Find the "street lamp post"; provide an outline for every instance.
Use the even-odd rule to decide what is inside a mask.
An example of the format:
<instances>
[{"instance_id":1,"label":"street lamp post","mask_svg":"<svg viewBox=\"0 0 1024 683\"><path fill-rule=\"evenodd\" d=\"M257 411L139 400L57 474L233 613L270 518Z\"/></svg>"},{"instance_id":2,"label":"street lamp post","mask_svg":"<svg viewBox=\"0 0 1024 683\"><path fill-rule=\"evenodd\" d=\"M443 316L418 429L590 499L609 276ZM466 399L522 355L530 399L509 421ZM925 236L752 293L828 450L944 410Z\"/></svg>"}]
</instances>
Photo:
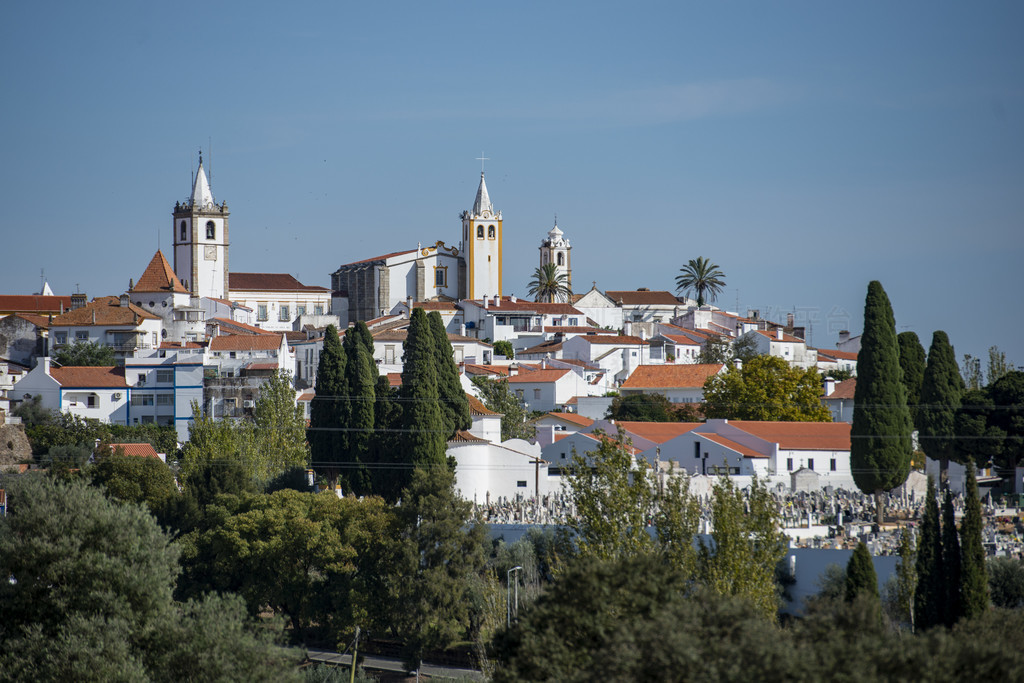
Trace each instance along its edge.
<instances>
[{"instance_id":1,"label":"street lamp post","mask_svg":"<svg viewBox=\"0 0 1024 683\"><path fill-rule=\"evenodd\" d=\"M513 576L524 567L521 566L516 566L508 570L507 575L507 627L510 628L513 608L512 594L513 590L512 586ZM516 582L514 592L516 618L518 615L518 579L516 575Z\"/></svg>"}]
</instances>

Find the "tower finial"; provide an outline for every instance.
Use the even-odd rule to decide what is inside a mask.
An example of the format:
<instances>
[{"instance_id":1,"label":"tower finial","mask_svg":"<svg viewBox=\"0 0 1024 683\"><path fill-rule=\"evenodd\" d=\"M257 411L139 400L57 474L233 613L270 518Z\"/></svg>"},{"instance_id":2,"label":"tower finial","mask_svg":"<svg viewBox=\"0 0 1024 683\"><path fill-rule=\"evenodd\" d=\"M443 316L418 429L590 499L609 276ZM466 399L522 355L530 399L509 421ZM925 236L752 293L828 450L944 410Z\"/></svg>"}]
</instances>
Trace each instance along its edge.
<instances>
[{"instance_id":1,"label":"tower finial","mask_svg":"<svg viewBox=\"0 0 1024 683\"><path fill-rule=\"evenodd\" d=\"M201 167L202 163L202 150L200 147L199 152L199 164Z\"/></svg>"},{"instance_id":2,"label":"tower finial","mask_svg":"<svg viewBox=\"0 0 1024 683\"><path fill-rule=\"evenodd\" d=\"M481 162L481 173L483 176L484 172L484 162L490 159L485 156L483 150L481 153L481 157L476 158L476 160L480 160Z\"/></svg>"}]
</instances>

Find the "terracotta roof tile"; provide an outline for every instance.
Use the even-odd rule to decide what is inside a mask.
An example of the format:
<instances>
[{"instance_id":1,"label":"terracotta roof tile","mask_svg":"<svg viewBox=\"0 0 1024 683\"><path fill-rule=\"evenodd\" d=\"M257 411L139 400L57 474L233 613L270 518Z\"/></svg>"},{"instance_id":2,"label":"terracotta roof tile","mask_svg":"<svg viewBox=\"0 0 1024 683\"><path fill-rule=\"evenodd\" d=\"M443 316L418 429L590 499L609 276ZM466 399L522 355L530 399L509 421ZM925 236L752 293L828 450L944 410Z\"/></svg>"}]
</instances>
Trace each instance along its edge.
<instances>
[{"instance_id":1,"label":"terracotta roof tile","mask_svg":"<svg viewBox=\"0 0 1024 683\"><path fill-rule=\"evenodd\" d=\"M466 374L482 376L498 376L503 377L509 375L509 370L507 366L497 366L474 364L466 364L462 365Z\"/></svg>"},{"instance_id":2,"label":"terracotta roof tile","mask_svg":"<svg viewBox=\"0 0 1024 683\"><path fill-rule=\"evenodd\" d=\"M470 394L466 394L470 409L471 415L482 416L499 416L503 414L489 410L486 406L480 399Z\"/></svg>"},{"instance_id":3,"label":"terracotta roof tile","mask_svg":"<svg viewBox=\"0 0 1024 683\"><path fill-rule=\"evenodd\" d=\"M123 455L127 456L150 457L159 459L159 455L153 446L149 443L110 443L109 446L113 454L119 452Z\"/></svg>"},{"instance_id":4,"label":"terracotta roof tile","mask_svg":"<svg viewBox=\"0 0 1024 683\"><path fill-rule=\"evenodd\" d=\"M124 367L116 366L66 366L61 368L51 367L50 374L62 387L69 388L128 388L124 376Z\"/></svg>"},{"instance_id":5,"label":"terracotta roof tile","mask_svg":"<svg viewBox=\"0 0 1024 683\"><path fill-rule=\"evenodd\" d=\"M279 332L269 335L237 334L222 335L211 338L209 347L211 351L271 351L281 349L283 337Z\"/></svg>"},{"instance_id":6,"label":"terracotta roof tile","mask_svg":"<svg viewBox=\"0 0 1024 683\"><path fill-rule=\"evenodd\" d=\"M700 436L726 447L747 457L763 458L767 458L770 456L758 452L744 445L720 435L713 433L700 433Z\"/></svg>"},{"instance_id":7,"label":"terracotta roof tile","mask_svg":"<svg viewBox=\"0 0 1024 683\"><path fill-rule=\"evenodd\" d=\"M784 332L781 339L778 338L776 332L771 332L763 330L753 330L758 334L773 341L778 341L794 343L805 343L805 340L795 336L785 333Z\"/></svg>"},{"instance_id":8,"label":"terracotta roof tile","mask_svg":"<svg viewBox=\"0 0 1024 683\"><path fill-rule=\"evenodd\" d=\"M184 293L188 292L167 261L162 252L158 250L145 270L131 291L143 293L154 292L167 292Z\"/></svg>"},{"instance_id":9,"label":"terracotta roof tile","mask_svg":"<svg viewBox=\"0 0 1024 683\"><path fill-rule=\"evenodd\" d=\"M844 422L769 422L730 420L729 424L748 433L772 443L778 443L781 449L792 450L834 450L841 451L850 449L850 434L851 424Z\"/></svg>"},{"instance_id":10,"label":"terracotta roof tile","mask_svg":"<svg viewBox=\"0 0 1024 683\"><path fill-rule=\"evenodd\" d=\"M304 285L291 275L286 273L243 273L231 272L229 276L229 290L233 292L238 291L292 291L329 292L329 288Z\"/></svg>"},{"instance_id":11,"label":"terracotta roof tile","mask_svg":"<svg viewBox=\"0 0 1024 683\"><path fill-rule=\"evenodd\" d=\"M547 341L519 352L518 353L519 356L540 353L553 353L562 349L562 342L551 341Z\"/></svg>"},{"instance_id":12,"label":"terracotta roof tile","mask_svg":"<svg viewBox=\"0 0 1024 683\"><path fill-rule=\"evenodd\" d=\"M582 427L590 427L594 422L594 420L574 413L569 413L549 412L547 415L556 419L560 420Z\"/></svg>"},{"instance_id":13,"label":"terracotta roof tile","mask_svg":"<svg viewBox=\"0 0 1024 683\"><path fill-rule=\"evenodd\" d=\"M281 333L276 332L272 332L255 326L224 318L213 318L206 321L209 323L214 323L220 328L226 328L229 330L224 334L249 334L276 335Z\"/></svg>"},{"instance_id":14,"label":"terracotta roof tile","mask_svg":"<svg viewBox=\"0 0 1024 683\"><path fill-rule=\"evenodd\" d=\"M553 382L563 377L571 371L567 369L546 369L533 371L523 374L518 374L509 378L509 383L534 383Z\"/></svg>"},{"instance_id":15,"label":"terracotta roof tile","mask_svg":"<svg viewBox=\"0 0 1024 683\"><path fill-rule=\"evenodd\" d=\"M636 336L607 334L593 335L581 335L577 338L586 340L589 344L608 345L649 345L648 341Z\"/></svg>"},{"instance_id":16,"label":"terracotta roof tile","mask_svg":"<svg viewBox=\"0 0 1024 683\"><path fill-rule=\"evenodd\" d=\"M402 387L402 378L401 373L387 373L387 377L389 381L389 385L393 388Z\"/></svg>"},{"instance_id":17,"label":"terracotta roof tile","mask_svg":"<svg viewBox=\"0 0 1024 683\"><path fill-rule=\"evenodd\" d=\"M34 325L39 328L48 329L50 323L50 319L48 315L41 315L30 313L16 313L10 317L16 317L24 320Z\"/></svg>"},{"instance_id":18,"label":"terracotta roof tile","mask_svg":"<svg viewBox=\"0 0 1024 683\"><path fill-rule=\"evenodd\" d=\"M533 312L538 314L557 315L570 315L583 316L581 312L570 304L560 303L533 302L528 300L518 299L513 303L509 297L502 297L496 305L493 298L489 298L487 310L501 313L520 312ZM463 300L462 305L474 305L483 309L482 300Z\"/></svg>"},{"instance_id":19,"label":"terracotta roof tile","mask_svg":"<svg viewBox=\"0 0 1024 683\"><path fill-rule=\"evenodd\" d=\"M472 434L468 431L462 430L458 430L453 437L448 440L448 443L489 443L487 440Z\"/></svg>"},{"instance_id":20,"label":"terracotta roof tile","mask_svg":"<svg viewBox=\"0 0 1024 683\"><path fill-rule=\"evenodd\" d=\"M63 314L54 318L52 327L73 327L97 325L108 326L138 326L143 320L156 320L160 318L148 312L133 303L129 303L126 307L120 305L120 297L98 297L83 307Z\"/></svg>"},{"instance_id":21,"label":"terracotta roof tile","mask_svg":"<svg viewBox=\"0 0 1024 683\"><path fill-rule=\"evenodd\" d=\"M833 393L827 396L823 396L823 400L850 400L854 399L856 384L856 378L852 378L841 382L836 383Z\"/></svg>"},{"instance_id":22,"label":"terracotta roof tile","mask_svg":"<svg viewBox=\"0 0 1024 683\"><path fill-rule=\"evenodd\" d=\"M667 364L665 365L644 365L638 366L622 385L622 389L660 389L686 387L691 388L703 387L707 379L719 373L725 365L721 364Z\"/></svg>"},{"instance_id":23,"label":"terracotta roof tile","mask_svg":"<svg viewBox=\"0 0 1024 683\"><path fill-rule=\"evenodd\" d=\"M818 349L819 359L826 356L833 359L838 359L856 361L858 357L858 353L833 349Z\"/></svg>"},{"instance_id":24,"label":"terracotta roof tile","mask_svg":"<svg viewBox=\"0 0 1024 683\"><path fill-rule=\"evenodd\" d=\"M660 444L689 432L702 425L701 423L691 422L652 422L620 421L615 423L624 430L627 434L632 435Z\"/></svg>"},{"instance_id":25,"label":"terracotta roof tile","mask_svg":"<svg viewBox=\"0 0 1024 683\"><path fill-rule=\"evenodd\" d=\"M71 296L27 295L0 295L0 313L13 313L20 312L44 314L60 314L62 310L67 311L71 309Z\"/></svg>"},{"instance_id":26,"label":"terracotta roof tile","mask_svg":"<svg viewBox=\"0 0 1024 683\"><path fill-rule=\"evenodd\" d=\"M666 291L634 290L608 290L604 294L617 303L621 301L623 305L652 305L673 306L686 304L670 292Z\"/></svg>"}]
</instances>

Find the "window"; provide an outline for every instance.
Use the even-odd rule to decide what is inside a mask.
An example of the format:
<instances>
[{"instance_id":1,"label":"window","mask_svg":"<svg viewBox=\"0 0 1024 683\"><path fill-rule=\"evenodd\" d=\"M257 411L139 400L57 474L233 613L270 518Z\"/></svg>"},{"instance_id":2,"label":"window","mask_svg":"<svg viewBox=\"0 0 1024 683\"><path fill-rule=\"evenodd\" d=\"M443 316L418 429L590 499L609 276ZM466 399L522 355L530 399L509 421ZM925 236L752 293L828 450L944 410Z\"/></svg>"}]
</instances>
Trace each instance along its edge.
<instances>
[{"instance_id":1,"label":"window","mask_svg":"<svg viewBox=\"0 0 1024 683\"><path fill-rule=\"evenodd\" d=\"M314 315L323 315L324 313L324 308L322 304L318 304L314 306Z\"/></svg>"},{"instance_id":2,"label":"window","mask_svg":"<svg viewBox=\"0 0 1024 683\"><path fill-rule=\"evenodd\" d=\"M518 399L522 400L524 396L524 391L521 389L516 389L515 392Z\"/></svg>"},{"instance_id":3,"label":"window","mask_svg":"<svg viewBox=\"0 0 1024 683\"><path fill-rule=\"evenodd\" d=\"M75 335L76 341L88 341L88 331L76 331Z\"/></svg>"},{"instance_id":4,"label":"window","mask_svg":"<svg viewBox=\"0 0 1024 683\"><path fill-rule=\"evenodd\" d=\"M564 460L565 458L566 460L566 453L564 452L563 451L560 455L560 459Z\"/></svg>"},{"instance_id":5,"label":"window","mask_svg":"<svg viewBox=\"0 0 1024 683\"><path fill-rule=\"evenodd\" d=\"M279 321L285 322L290 321L290 309L288 305L281 305L279 309Z\"/></svg>"},{"instance_id":6,"label":"window","mask_svg":"<svg viewBox=\"0 0 1024 683\"><path fill-rule=\"evenodd\" d=\"M814 470L814 462L813 458L809 458L807 466L809 470Z\"/></svg>"},{"instance_id":7,"label":"window","mask_svg":"<svg viewBox=\"0 0 1024 683\"><path fill-rule=\"evenodd\" d=\"M208 221L206 224L206 239L216 239L216 224L212 221Z\"/></svg>"},{"instance_id":8,"label":"window","mask_svg":"<svg viewBox=\"0 0 1024 683\"><path fill-rule=\"evenodd\" d=\"M299 317L306 315L306 306L304 305L297 305L296 308L296 316Z\"/></svg>"},{"instance_id":9,"label":"window","mask_svg":"<svg viewBox=\"0 0 1024 683\"><path fill-rule=\"evenodd\" d=\"M787 470L789 471L793 471L793 459L791 458L787 458Z\"/></svg>"},{"instance_id":10,"label":"window","mask_svg":"<svg viewBox=\"0 0 1024 683\"><path fill-rule=\"evenodd\" d=\"M572 317L568 320L569 327L570 326L577 326L578 324L578 318Z\"/></svg>"},{"instance_id":11,"label":"window","mask_svg":"<svg viewBox=\"0 0 1024 683\"><path fill-rule=\"evenodd\" d=\"M143 415L141 419L142 424L151 424L155 423L155 417L151 415Z\"/></svg>"},{"instance_id":12,"label":"window","mask_svg":"<svg viewBox=\"0 0 1024 683\"><path fill-rule=\"evenodd\" d=\"M395 364L395 351L396 347L392 345L385 346L384 362L387 364Z\"/></svg>"},{"instance_id":13,"label":"window","mask_svg":"<svg viewBox=\"0 0 1024 683\"><path fill-rule=\"evenodd\" d=\"M55 343L58 345L62 345L67 343L67 332L59 332L55 334Z\"/></svg>"},{"instance_id":14,"label":"window","mask_svg":"<svg viewBox=\"0 0 1024 683\"><path fill-rule=\"evenodd\" d=\"M154 405L154 394L143 394L133 393L131 397L131 406L150 406Z\"/></svg>"},{"instance_id":15,"label":"window","mask_svg":"<svg viewBox=\"0 0 1024 683\"><path fill-rule=\"evenodd\" d=\"M186 241L187 237L187 225L185 221L181 221L180 226L180 241Z\"/></svg>"},{"instance_id":16,"label":"window","mask_svg":"<svg viewBox=\"0 0 1024 683\"><path fill-rule=\"evenodd\" d=\"M267 304L258 304L257 309L257 317L258 321L267 321L268 317Z\"/></svg>"},{"instance_id":17,"label":"window","mask_svg":"<svg viewBox=\"0 0 1024 683\"><path fill-rule=\"evenodd\" d=\"M435 267L435 287L447 287L447 267Z\"/></svg>"},{"instance_id":18,"label":"window","mask_svg":"<svg viewBox=\"0 0 1024 683\"><path fill-rule=\"evenodd\" d=\"M698 442L694 442L694 457L699 459L700 455L700 443Z\"/></svg>"},{"instance_id":19,"label":"window","mask_svg":"<svg viewBox=\"0 0 1024 683\"><path fill-rule=\"evenodd\" d=\"M482 225L478 226L477 227L477 239L483 239L484 235L484 228Z\"/></svg>"},{"instance_id":20,"label":"window","mask_svg":"<svg viewBox=\"0 0 1024 683\"><path fill-rule=\"evenodd\" d=\"M488 238L491 239L495 239L496 234L495 227L494 225L490 225L489 227L488 225Z\"/></svg>"},{"instance_id":21,"label":"window","mask_svg":"<svg viewBox=\"0 0 1024 683\"><path fill-rule=\"evenodd\" d=\"M540 399L541 397L541 389L537 388L536 387L533 391L534 395L534 399Z\"/></svg>"},{"instance_id":22,"label":"window","mask_svg":"<svg viewBox=\"0 0 1024 683\"><path fill-rule=\"evenodd\" d=\"M156 382L169 383L174 381L174 370L156 370Z\"/></svg>"},{"instance_id":23,"label":"window","mask_svg":"<svg viewBox=\"0 0 1024 683\"><path fill-rule=\"evenodd\" d=\"M224 398L223 401L223 408L225 412L235 410L236 406L236 398Z\"/></svg>"},{"instance_id":24,"label":"window","mask_svg":"<svg viewBox=\"0 0 1024 683\"><path fill-rule=\"evenodd\" d=\"M453 349L453 356L455 363L459 364L464 362L464 346L455 346Z\"/></svg>"},{"instance_id":25,"label":"window","mask_svg":"<svg viewBox=\"0 0 1024 683\"><path fill-rule=\"evenodd\" d=\"M87 396L87 407L91 408L95 408L98 404L97 397L94 393Z\"/></svg>"},{"instance_id":26,"label":"window","mask_svg":"<svg viewBox=\"0 0 1024 683\"><path fill-rule=\"evenodd\" d=\"M564 254L560 252L557 255L557 265L559 266L563 266L564 264Z\"/></svg>"},{"instance_id":27,"label":"window","mask_svg":"<svg viewBox=\"0 0 1024 683\"><path fill-rule=\"evenodd\" d=\"M161 406L170 406L174 405L174 398L173 394L158 394L156 397L156 405Z\"/></svg>"},{"instance_id":28,"label":"window","mask_svg":"<svg viewBox=\"0 0 1024 683\"><path fill-rule=\"evenodd\" d=\"M517 480L517 487L520 488L526 488L527 486L527 481L525 480Z\"/></svg>"},{"instance_id":29,"label":"window","mask_svg":"<svg viewBox=\"0 0 1024 683\"><path fill-rule=\"evenodd\" d=\"M834 471L833 472L837 470L837 462L835 458L834 458L830 460L830 471Z\"/></svg>"}]
</instances>

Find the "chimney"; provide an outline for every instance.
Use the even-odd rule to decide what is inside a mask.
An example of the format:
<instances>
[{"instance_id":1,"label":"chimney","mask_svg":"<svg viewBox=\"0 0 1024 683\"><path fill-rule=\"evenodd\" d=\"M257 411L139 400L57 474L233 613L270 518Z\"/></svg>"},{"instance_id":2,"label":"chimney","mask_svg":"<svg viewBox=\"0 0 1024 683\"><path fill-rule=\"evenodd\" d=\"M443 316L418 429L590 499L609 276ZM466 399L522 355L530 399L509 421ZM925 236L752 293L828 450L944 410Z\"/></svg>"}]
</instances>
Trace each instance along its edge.
<instances>
[{"instance_id":1,"label":"chimney","mask_svg":"<svg viewBox=\"0 0 1024 683\"><path fill-rule=\"evenodd\" d=\"M71 311L77 310L85 306L87 297L85 293L73 293L70 298L71 298Z\"/></svg>"},{"instance_id":2,"label":"chimney","mask_svg":"<svg viewBox=\"0 0 1024 683\"><path fill-rule=\"evenodd\" d=\"M494 298L494 304L496 307L500 307L501 299L500 295L496 295Z\"/></svg>"},{"instance_id":3,"label":"chimney","mask_svg":"<svg viewBox=\"0 0 1024 683\"><path fill-rule=\"evenodd\" d=\"M789 328L793 328L794 326L795 319L793 313L787 313L787 327Z\"/></svg>"},{"instance_id":4,"label":"chimney","mask_svg":"<svg viewBox=\"0 0 1024 683\"><path fill-rule=\"evenodd\" d=\"M128 307L129 301L129 295L127 293L120 295L119 303L121 307Z\"/></svg>"},{"instance_id":5,"label":"chimney","mask_svg":"<svg viewBox=\"0 0 1024 683\"><path fill-rule=\"evenodd\" d=\"M513 293L510 297L510 301L513 303L517 303L517 299L515 295Z\"/></svg>"},{"instance_id":6,"label":"chimney","mask_svg":"<svg viewBox=\"0 0 1024 683\"><path fill-rule=\"evenodd\" d=\"M482 299L484 309L487 309L489 305L489 299L485 294Z\"/></svg>"},{"instance_id":7,"label":"chimney","mask_svg":"<svg viewBox=\"0 0 1024 683\"><path fill-rule=\"evenodd\" d=\"M839 343L842 343L848 341L850 337L850 332L847 330L841 330L839 333Z\"/></svg>"},{"instance_id":8,"label":"chimney","mask_svg":"<svg viewBox=\"0 0 1024 683\"><path fill-rule=\"evenodd\" d=\"M776 339L778 340L782 340L783 338L783 331L781 328L777 328L776 331Z\"/></svg>"},{"instance_id":9,"label":"chimney","mask_svg":"<svg viewBox=\"0 0 1024 683\"><path fill-rule=\"evenodd\" d=\"M741 358L734 358L732 362L736 370L742 370L743 364L743 362Z\"/></svg>"},{"instance_id":10,"label":"chimney","mask_svg":"<svg viewBox=\"0 0 1024 683\"><path fill-rule=\"evenodd\" d=\"M411 317L411 312L413 308L413 305L414 301L412 296L408 295L406 300L406 304L408 311L408 312Z\"/></svg>"},{"instance_id":11,"label":"chimney","mask_svg":"<svg viewBox=\"0 0 1024 683\"><path fill-rule=\"evenodd\" d=\"M836 383L834 378L830 377L824 377L824 396L826 397L831 396L834 392Z\"/></svg>"}]
</instances>

